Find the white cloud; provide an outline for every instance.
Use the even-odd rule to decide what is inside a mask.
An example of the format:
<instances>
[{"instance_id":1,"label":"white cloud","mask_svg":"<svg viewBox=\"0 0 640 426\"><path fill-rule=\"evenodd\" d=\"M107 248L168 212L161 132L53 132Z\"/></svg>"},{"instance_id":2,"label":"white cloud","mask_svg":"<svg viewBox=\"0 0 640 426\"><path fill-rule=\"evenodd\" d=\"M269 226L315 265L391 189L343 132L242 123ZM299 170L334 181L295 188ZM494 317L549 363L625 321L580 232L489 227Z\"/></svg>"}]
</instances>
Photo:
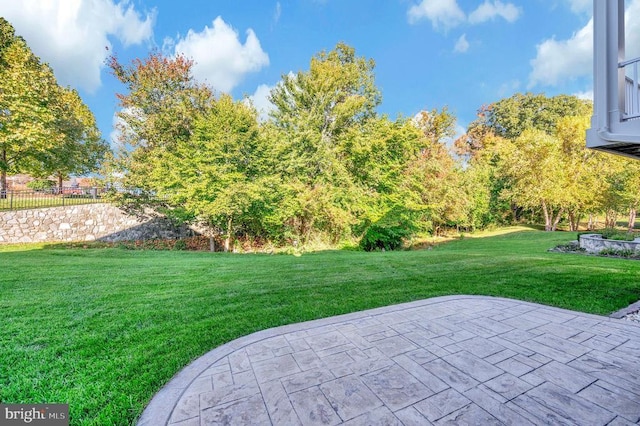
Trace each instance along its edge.
<instances>
[{"instance_id":1,"label":"white cloud","mask_svg":"<svg viewBox=\"0 0 640 426\"><path fill-rule=\"evenodd\" d=\"M537 46L537 55L531 62L532 70L529 76L529 88L537 85L555 86L565 81L592 74L593 64L593 20L590 20L585 26L573 34L571 38L559 41L553 38L544 41ZM632 58L640 56L640 0L627 0L626 19L626 58ZM582 2L577 0L571 2L577 8Z\"/></svg>"},{"instance_id":2,"label":"white cloud","mask_svg":"<svg viewBox=\"0 0 640 426\"><path fill-rule=\"evenodd\" d=\"M457 41L454 47L454 52L459 53L464 53L468 51L470 45L466 38L466 34L462 34Z\"/></svg>"},{"instance_id":3,"label":"white cloud","mask_svg":"<svg viewBox=\"0 0 640 426\"><path fill-rule=\"evenodd\" d=\"M532 70L529 76L529 88L539 85L546 86L555 86L563 81L587 75L592 71L593 51L593 19L567 40L559 41L554 38L546 40L537 46L537 55L531 62Z\"/></svg>"},{"instance_id":4,"label":"white cloud","mask_svg":"<svg viewBox=\"0 0 640 426\"><path fill-rule=\"evenodd\" d=\"M568 3L573 13L580 14L588 14L592 13L593 7L593 0L566 0Z\"/></svg>"},{"instance_id":5,"label":"white cloud","mask_svg":"<svg viewBox=\"0 0 640 426\"><path fill-rule=\"evenodd\" d=\"M140 119L144 114L139 108L133 107L125 107L115 111L112 116L112 126L108 139L112 150L116 153L123 151L127 151L131 149L131 143L132 139L136 139L136 132L128 125L127 121L123 120L120 115L137 118Z\"/></svg>"},{"instance_id":6,"label":"white cloud","mask_svg":"<svg viewBox=\"0 0 640 426\"><path fill-rule=\"evenodd\" d=\"M594 97L594 93L593 90L589 90L589 91L578 92L573 94L573 96L575 96L580 99L593 101Z\"/></svg>"},{"instance_id":7,"label":"white cloud","mask_svg":"<svg viewBox=\"0 0 640 426\"><path fill-rule=\"evenodd\" d=\"M508 22L514 22L521 16L521 9L510 3L503 3L499 0L492 1L484 0L486 1L470 14L468 19L470 24L477 24L496 19L497 17L501 17Z\"/></svg>"},{"instance_id":8,"label":"white cloud","mask_svg":"<svg viewBox=\"0 0 640 426\"><path fill-rule=\"evenodd\" d=\"M101 86L100 74L109 53L105 48L111 48L110 38L115 38L127 46L141 43L151 39L156 12L152 11L143 15L126 0L116 3L112 0L0 0L0 14L14 26L17 34L23 36L35 54L52 66L59 83L93 92Z\"/></svg>"},{"instance_id":9,"label":"white cloud","mask_svg":"<svg viewBox=\"0 0 640 426\"><path fill-rule=\"evenodd\" d=\"M269 116L269 112L273 110L275 107L268 99L272 90L275 86L270 86L263 84L258 86L256 90L253 95L249 96L249 99L258 112L259 117L259 121L263 122L267 120Z\"/></svg>"},{"instance_id":10,"label":"white cloud","mask_svg":"<svg viewBox=\"0 0 640 426\"><path fill-rule=\"evenodd\" d=\"M274 13L273 20L274 24L276 24L278 23L281 16L281 4L278 0L278 2L276 2L275 12Z\"/></svg>"},{"instance_id":11,"label":"white cloud","mask_svg":"<svg viewBox=\"0 0 640 426\"><path fill-rule=\"evenodd\" d=\"M430 20L434 29L442 29L447 30L467 22L470 24L478 24L501 17L508 22L514 22L519 18L522 12L520 8L511 3L504 3L499 0L486 0L472 12L467 16L457 3L457 0L421 0L421 2L412 6L408 11L408 19L411 24L415 24L421 20L426 19Z\"/></svg>"},{"instance_id":12,"label":"white cloud","mask_svg":"<svg viewBox=\"0 0 640 426\"><path fill-rule=\"evenodd\" d=\"M200 32L189 30L186 36L175 41L171 40L165 40L165 46L173 45L175 54L181 53L194 60L193 75L199 81L210 85L216 90L228 93L237 86L247 73L256 72L269 64L269 57L261 48L260 42L252 29L246 31L246 42L242 44L236 31L221 18L217 16L211 28L207 26Z\"/></svg>"},{"instance_id":13,"label":"white cloud","mask_svg":"<svg viewBox=\"0 0 640 426\"><path fill-rule=\"evenodd\" d=\"M435 29L442 28L446 30L454 27L465 21L466 15L460 8L455 0L422 0L420 3L411 7L408 12L409 23L413 24L425 18L430 20Z\"/></svg>"},{"instance_id":14,"label":"white cloud","mask_svg":"<svg viewBox=\"0 0 640 426\"><path fill-rule=\"evenodd\" d=\"M109 135L109 142L111 147L114 152L118 152L120 149L124 149L125 145L122 140L123 128L125 128L126 124L117 114L115 111L112 117L112 129Z\"/></svg>"}]
</instances>

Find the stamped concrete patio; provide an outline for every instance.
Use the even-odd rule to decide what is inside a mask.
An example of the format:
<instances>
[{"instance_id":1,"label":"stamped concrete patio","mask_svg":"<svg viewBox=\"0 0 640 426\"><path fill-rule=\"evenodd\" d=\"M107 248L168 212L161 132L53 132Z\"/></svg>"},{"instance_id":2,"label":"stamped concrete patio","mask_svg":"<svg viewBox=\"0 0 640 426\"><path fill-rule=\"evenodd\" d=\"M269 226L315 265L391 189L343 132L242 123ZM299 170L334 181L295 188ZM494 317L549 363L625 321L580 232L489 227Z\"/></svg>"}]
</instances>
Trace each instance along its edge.
<instances>
[{"instance_id":1,"label":"stamped concrete patio","mask_svg":"<svg viewBox=\"0 0 640 426\"><path fill-rule=\"evenodd\" d=\"M536 424L631 425L640 421L640 325L623 320L597 316L508 299L473 296L451 296L430 299L265 330L236 340L214 349L185 368L155 396L139 420L139 425L315 425L426 425L456 424L484 425L499 424L524 425Z\"/></svg>"}]
</instances>

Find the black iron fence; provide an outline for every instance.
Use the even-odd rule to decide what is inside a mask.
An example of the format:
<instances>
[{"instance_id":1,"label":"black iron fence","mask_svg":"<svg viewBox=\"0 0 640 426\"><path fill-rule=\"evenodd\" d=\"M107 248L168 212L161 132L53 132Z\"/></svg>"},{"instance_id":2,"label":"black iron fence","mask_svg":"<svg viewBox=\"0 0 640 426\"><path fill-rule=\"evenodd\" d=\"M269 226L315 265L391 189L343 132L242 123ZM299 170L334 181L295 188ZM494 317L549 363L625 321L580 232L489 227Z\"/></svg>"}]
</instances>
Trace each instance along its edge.
<instances>
[{"instance_id":1,"label":"black iron fence","mask_svg":"<svg viewBox=\"0 0 640 426\"><path fill-rule=\"evenodd\" d=\"M12 190L0 191L0 211L65 206L83 204L100 203L105 202L104 196L107 192L106 188L92 187L58 187L39 190Z\"/></svg>"}]
</instances>

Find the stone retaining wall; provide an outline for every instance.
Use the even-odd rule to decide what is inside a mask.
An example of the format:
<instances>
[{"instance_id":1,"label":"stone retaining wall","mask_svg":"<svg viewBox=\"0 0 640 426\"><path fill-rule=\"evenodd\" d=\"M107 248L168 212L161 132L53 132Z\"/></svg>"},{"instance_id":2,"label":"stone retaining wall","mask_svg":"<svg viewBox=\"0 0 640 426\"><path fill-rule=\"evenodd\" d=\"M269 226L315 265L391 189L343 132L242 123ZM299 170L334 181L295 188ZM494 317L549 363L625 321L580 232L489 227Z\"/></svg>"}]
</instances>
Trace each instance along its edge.
<instances>
[{"instance_id":1,"label":"stone retaining wall","mask_svg":"<svg viewBox=\"0 0 640 426\"><path fill-rule=\"evenodd\" d=\"M592 253L598 253L604 249L625 250L636 252L640 252L640 242L637 238L635 241L623 241L619 240L603 239L600 234L582 234L579 238L579 245L586 251Z\"/></svg>"},{"instance_id":2,"label":"stone retaining wall","mask_svg":"<svg viewBox=\"0 0 640 426\"><path fill-rule=\"evenodd\" d=\"M98 240L111 242L115 241L142 240L157 238L178 238L193 235L192 231L186 226L177 227L167 218L156 216L141 220L134 216L130 216L111 204L88 204L71 206L0 212L0 243L62 242L75 241L89 241Z\"/></svg>"}]
</instances>

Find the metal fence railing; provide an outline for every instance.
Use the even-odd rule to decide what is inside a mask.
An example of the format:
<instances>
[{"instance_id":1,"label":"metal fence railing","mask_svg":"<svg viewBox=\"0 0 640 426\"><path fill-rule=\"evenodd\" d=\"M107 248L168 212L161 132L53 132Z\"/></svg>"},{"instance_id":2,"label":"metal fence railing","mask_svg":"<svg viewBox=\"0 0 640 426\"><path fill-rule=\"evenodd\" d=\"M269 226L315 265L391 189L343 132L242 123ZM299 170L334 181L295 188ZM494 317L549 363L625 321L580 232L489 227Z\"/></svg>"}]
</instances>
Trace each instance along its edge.
<instances>
[{"instance_id":1,"label":"metal fence railing","mask_svg":"<svg viewBox=\"0 0 640 426\"><path fill-rule=\"evenodd\" d=\"M627 120L640 118L640 69L639 71L640 58L636 58L620 63L619 67L625 69L624 98L624 105L623 120Z\"/></svg>"},{"instance_id":2,"label":"metal fence railing","mask_svg":"<svg viewBox=\"0 0 640 426\"><path fill-rule=\"evenodd\" d=\"M72 205L98 203L106 202L103 197L106 192L106 188L90 187L57 187L41 190L14 190L0 191L0 211L28 209L37 208L67 206Z\"/></svg>"}]
</instances>

